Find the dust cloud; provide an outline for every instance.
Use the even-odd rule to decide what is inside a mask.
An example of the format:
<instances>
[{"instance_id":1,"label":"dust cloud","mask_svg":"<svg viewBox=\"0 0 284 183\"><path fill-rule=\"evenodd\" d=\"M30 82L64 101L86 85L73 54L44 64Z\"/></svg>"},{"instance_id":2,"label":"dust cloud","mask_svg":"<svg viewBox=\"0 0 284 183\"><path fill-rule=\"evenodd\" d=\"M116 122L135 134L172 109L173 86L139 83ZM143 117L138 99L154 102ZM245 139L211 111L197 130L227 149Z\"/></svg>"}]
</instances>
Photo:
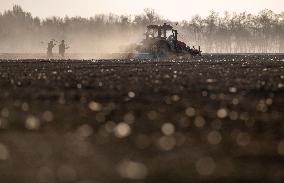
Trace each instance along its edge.
<instances>
[{"instance_id":1,"label":"dust cloud","mask_svg":"<svg viewBox=\"0 0 284 183\"><path fill-rule=\"evenodd\" d=\"M98 57L102 58L105 54L132 52L134 45L139 43L143 39L146 26L150 24L158 24L169 23L175 27L179 32L178 39L184 42L190 46L200 46L203 53L284 53L284 13L277 14L269 10L264 10L255 15L247 13L231 13L227 12L223 15L212 11L208 17L201 17L197 15L188 20L180 22L172 22L161 17L152 9L145 9L145 13L138 15L125 15L103 14L88 18L76 17L53 17L42 19L32 16L31 13L25 11L19 6L15 5L12 10L8 10L0 14L0 53L36 54L41 55L45 55L47 48L47 43L51 40L55 40L57 45L53 50L56 56L58 52L58 44L61 40L65 40L66 44L71 47L67 51L67 56L71 57L92 58Z\"/></svg>"},{"instance_id":2,"label":"dust cloud","mask_svg":"<svg viewBox=\"0 0 284 183\"><path fill-rule=\"evenodd\" d=\"M92 57L115 53L133 52L133 46L142 40L145 27L140 25L133 27L130 23L130 17L114 15L97 15L94 17L89 18L75 17L70 18L68 17L63 18L57 17L53 17L45 19L40 19L37 17L33 17L30 13L26 12L19 6L14 6L12 10L5 11L3 14L0 14L0 24L5 25L0 27L0 54L14 54L25 55L29 54L36 55L45 55L49 41L53 41L56 45L53 49L54 56L58 56L58 46L62 40L65 40L67 46L70 47L67 51L67 56Z\"/></svg>"}]
</instances>

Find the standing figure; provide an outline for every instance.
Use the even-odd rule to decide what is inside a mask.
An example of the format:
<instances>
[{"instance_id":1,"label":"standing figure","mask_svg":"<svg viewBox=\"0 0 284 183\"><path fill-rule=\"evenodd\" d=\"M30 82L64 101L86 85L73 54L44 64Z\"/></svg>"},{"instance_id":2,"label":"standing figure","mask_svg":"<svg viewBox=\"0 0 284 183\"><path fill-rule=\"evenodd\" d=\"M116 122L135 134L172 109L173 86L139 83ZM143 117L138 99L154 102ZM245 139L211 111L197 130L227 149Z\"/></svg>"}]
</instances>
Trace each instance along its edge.
<instances>
[{"instance_id":1,"label":"standing figure","mask_svg":"<svg viewBox=\"0 0 284 183\"><path fill-rule=\"evenodd\" d=\"M59 55L62 55L60 56L64 58L66 49L70 48L67 46L66 45L64 40L62 40L59 46Z\"/></svg>"},{"instance_id":2,"label":"standing figure","mask_svg":"<svg viewBox=\"0 0 284 183\"><path fill-rule=\"evenodd\" d=\"M53 52L52 51L53 47L57 44L53 43L53 41L51 41L48 43L47 52L47 58L52 58L53 56Z\"/></svg>"}]
</instances>

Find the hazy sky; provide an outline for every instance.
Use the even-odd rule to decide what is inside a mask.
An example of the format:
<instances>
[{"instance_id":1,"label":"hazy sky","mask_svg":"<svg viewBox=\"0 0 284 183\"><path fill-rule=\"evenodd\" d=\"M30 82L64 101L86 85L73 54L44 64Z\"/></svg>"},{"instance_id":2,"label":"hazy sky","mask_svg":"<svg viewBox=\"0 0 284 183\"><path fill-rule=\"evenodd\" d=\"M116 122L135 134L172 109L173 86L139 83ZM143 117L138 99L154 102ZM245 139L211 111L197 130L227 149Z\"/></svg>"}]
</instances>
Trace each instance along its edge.
<instances>
[{"instance_id":1,"label":"hazy sky","mask_svg":"<svg viewBox=\"0 0 284 183\"><path fill-rule=\"evenodd\" d=\"M142 13L144 8L151 8L156 9L157 13L168 19L175 20L189 19L192 16L196 14L206 16L210 10L215 10L220 12L229 11L237 11L235 12L245 11L253 13L256 13L265 8L270 9L278 13L284 11L284 0L0 0L0 11L10 9L15 4L21 5L23 9L30 12L35 16L43 17L58 16L64 17L65 15L72 16L77 16L89 17L101 13L129 14L137 14Z\"/></svg>"}]
</instances>

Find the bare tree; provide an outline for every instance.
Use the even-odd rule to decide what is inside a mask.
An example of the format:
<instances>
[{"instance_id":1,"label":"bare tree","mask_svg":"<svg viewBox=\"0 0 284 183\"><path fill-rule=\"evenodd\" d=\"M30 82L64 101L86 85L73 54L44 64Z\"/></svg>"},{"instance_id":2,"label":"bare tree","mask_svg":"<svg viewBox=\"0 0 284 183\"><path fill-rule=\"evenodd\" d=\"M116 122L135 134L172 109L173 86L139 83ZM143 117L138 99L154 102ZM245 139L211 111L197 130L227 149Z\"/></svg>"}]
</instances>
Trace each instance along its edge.
<instances>
[{"instance_id":1,"label":"bare tree","mask_svg":"<svg viewBox=\"0 0 284 183\"><path fill-rule=\"evenodd\" d=\"M161 24L165 22L171 23L180 30L179 39L186 42L190 45L201 45L204 51L210 53L216 52L235 53L245 52L249 53L260 52L264 53L269 52L284 52L284 13L277 14L269 10L263 10L257 15L250 14L245 12L241 13L232 13L226 12L221 17L218 12L211 11L208 17L203 18L197 15L188 20L180 21L177 26L176 23L162 18L152 9L145 9L143 14L131 16L127 15L101 14L89 18L75 17L67 17L62 18L56 17L41 19L34 17L29 13L24 11L20 6L15 5L12 9L0 13L0 52L20 52L43 51L45 44L40 44L51 39L67 39L72 45L73 51L99 51L108 48L113 45L132 43L141 40L146 25L153 24Z\"/></svg>"}]
</instances>

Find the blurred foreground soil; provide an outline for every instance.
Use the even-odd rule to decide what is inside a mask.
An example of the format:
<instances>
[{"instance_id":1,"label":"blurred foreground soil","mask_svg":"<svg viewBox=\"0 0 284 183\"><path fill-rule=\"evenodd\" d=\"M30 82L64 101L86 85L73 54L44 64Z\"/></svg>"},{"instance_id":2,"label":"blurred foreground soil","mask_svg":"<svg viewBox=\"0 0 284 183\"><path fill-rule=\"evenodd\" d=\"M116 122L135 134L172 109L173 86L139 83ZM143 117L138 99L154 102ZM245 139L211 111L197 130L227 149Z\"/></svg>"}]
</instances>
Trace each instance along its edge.
<instances>
[{"instance_id":1,"label":"blurred foreground soil","mask_svg":"<svg viewBox=\"0 0 284 183\"><path fill-rule=\"evenodd\" d=\"M87 183L134 182L141 183L230 182L284 182L284 55L206 55L203 57L190 60L158 60L154 61L120 60L0 60L0 183Z\"/></svg>"}]
</instances>

